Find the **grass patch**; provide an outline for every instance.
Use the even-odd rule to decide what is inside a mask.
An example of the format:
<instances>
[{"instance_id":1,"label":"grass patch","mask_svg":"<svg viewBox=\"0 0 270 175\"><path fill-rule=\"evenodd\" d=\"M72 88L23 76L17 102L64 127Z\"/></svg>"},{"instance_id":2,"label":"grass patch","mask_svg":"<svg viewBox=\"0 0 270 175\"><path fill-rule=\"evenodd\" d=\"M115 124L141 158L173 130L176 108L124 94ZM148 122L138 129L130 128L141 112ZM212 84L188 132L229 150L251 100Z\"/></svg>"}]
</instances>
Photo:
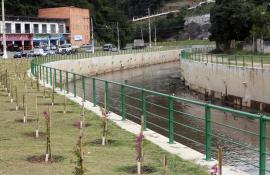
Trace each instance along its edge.
<instances>
[{"instance_id":1,"label":"grass patch","mask_svg":"<svg viewBox=\"0 0 270 175\"><path fill-rule=\"evenodd\" d=\"M52 125L51 132L52 156L61 156L61 162L49 164L42 163L46 149L45 139L36 140L29 137L36 131L37 121L30 122L23 124L15 121L20 120L25 116L23 110L17 111L10 110L15 108L16 103L11 103L7 93L0 88L0 153L1 157L0 164L0 174L17 175L27 175L31 174L46 175L50 174L67 175L72 174L75 166L74 161L76 158L73 153L74 148L80 131L72 125L79 121L81 108L68 100L68 109L73 112L64 114L58 111L63 111L64 96L55 95L55 105L52 112ZM126 175L130 172L122 171L118 169L126 169L127 166L136 166L135 136L127 132L110 122L109 125L110 134L107 139L116 141L109 146L102 147L102 146L93 144L84 144L86 174L93 175ZM145 157L144 158L144 165L151 165L156 171L150 174L157 175L162 174L162 158L165 153L168 158L168 169L169 175L207 175L208 173L201 167L170 154L164 151L157 146L147 141L144 148ZM2 69L8 69L11 77L13 77L13 84L18 87L18 102L22 110L22 97L24 90L24 83L27 84L28 90L27 99L28 113L32 120L36 120L37 116L35 106L35 97L43 95L43 88L41 85L40 91L36 91L35 84L32 90L30 84L31 82L29 78L19 80L14 70L22 74L30 68L30 64L21 62L18 66L17 60L9 60L5 61L0 61ZM102 134L102 119L89 111L85 111L85 121L91 125L85 129L85 143L101 138ZM44 132L46 130L45 123L42 112L48 109L51 104L50 98L38 98L39 110L38 114L40 126L39 130ZM46 89L48 97L50 90ZM26 136L25 133L30 133L30 136Z\"/></svg>"}]
</instances>

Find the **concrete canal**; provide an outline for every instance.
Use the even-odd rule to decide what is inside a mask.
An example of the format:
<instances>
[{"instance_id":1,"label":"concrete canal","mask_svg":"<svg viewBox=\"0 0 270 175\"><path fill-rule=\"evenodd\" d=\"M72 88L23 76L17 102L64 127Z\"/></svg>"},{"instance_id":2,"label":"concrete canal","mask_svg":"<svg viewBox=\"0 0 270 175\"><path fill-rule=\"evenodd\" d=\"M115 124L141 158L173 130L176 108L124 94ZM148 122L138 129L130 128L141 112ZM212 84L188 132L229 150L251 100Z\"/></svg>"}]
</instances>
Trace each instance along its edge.
<instances>
[{"instance_id":1,"label":"concrete canal","mask_svg":"<svg viewBox=\"0 0 270 175\"><path fill-rule=\"evenodd\" d=\"M259 158L259 136L260 130L259 125L259 121L243 117L237 116L233 114L212 110L212 125L213 129L212 136L212 156L216 159L217 145L223 146L225 164L234 166L253 175L258 174ZM186 88L180 78L179 62L173 62L139 68L114 72L100 75L97 77L107 80L126 83L126 84L168 94L173 94L177 96L200 101L205 101L220 105L230 105L218 99L211 99L202 94L192 91ZM205 154L205 148L204 127L205 123L204 119L205 113L204 108L196 105L179 102L174 102L175 136L175 140ZM157 96L146 94L147 122L147 127L166 136L169 136L169 125L168 99ZM140 92L133 89L126 89L127 118L138 123L142 113L142 109L141 96ZM120 86L116 85L109 86L110 98L110 110L121 115L121 103ZM104 82L96 81L97 93L97 104L104 107L104 91L105 89ZM92 80L86 80L86 98L92 102ZM77 80L77 94L82 97L82 84L80 80ZM70 84L70 91L73 91L73 84ZM269 151L270 145L269 138L267 146ZM270 157L267 151L268 166ZM251 112L255 112L249 109L242 109ZM268 127L267 133L270 133L270 127ZM230 107L238 108L236 105Z\"/></svg>"}]
</instances>

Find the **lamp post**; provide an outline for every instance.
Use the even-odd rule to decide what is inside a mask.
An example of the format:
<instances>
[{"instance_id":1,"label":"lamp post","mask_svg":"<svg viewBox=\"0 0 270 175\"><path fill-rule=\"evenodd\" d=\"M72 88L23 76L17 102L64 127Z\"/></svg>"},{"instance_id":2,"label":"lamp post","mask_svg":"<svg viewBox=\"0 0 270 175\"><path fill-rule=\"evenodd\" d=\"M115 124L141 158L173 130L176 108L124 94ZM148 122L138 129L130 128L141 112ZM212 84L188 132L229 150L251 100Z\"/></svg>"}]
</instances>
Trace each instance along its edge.
<instances>
[{"instance_id":1,"label":"lamp post","mask_svg":"<svg viewBox=\"0 0 270 175\"><path fill-rule=\"evenodd\" d=\"M3 37L2 43L3 47L3 57L1 58L7 59L7 53L6 38L6 32L5 17L5 13L4 0L2 0L2 23Z\"/></svg>"},{"instance_id":2,"label":"lamp post","mask_svg":"<svg viewBox=\"0 0 270 175\"><path fill-rule=\"evenodd\" d=\"M93 55L95 51L95 47L94 36L94 30L93 21L93 17L91 17L91 35L92 47L92 51Z\"/></svg>"},{"instance_id":3,"label":"lamp post","mask_svg":"<svg viewBox=\"0 0 270 175\"><path fill-rule=\"evenodd\" d=\"M148 8L148 21L149 25L148 23L149 27L149 47L152 48L151 37L151 21L150 17L151 11L150 13L150 8Z\"/></svg>"},{"instance_id":4,"label":"lamp post","mask_svg":"<svg viewBox=\"0 0 270 175\"><path fill-rule=\"evenodd\" d=\"M120 42L119 29L119 23L117 21L117 31L118 45L118 53L120 50Z\"/></svg>"}]
</instances>

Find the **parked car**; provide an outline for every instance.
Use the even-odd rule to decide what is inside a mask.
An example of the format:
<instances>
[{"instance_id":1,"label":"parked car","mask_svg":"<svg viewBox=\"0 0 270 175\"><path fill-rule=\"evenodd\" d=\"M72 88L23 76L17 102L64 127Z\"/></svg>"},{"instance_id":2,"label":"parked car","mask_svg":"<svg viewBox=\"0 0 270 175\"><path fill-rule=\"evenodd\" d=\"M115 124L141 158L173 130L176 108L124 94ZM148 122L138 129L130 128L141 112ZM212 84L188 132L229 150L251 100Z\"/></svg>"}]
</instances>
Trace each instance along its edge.
<instances>
[{"instance_id":1,"label":"parked car","mask_svg":"<svg viewBox=\"0 0 270 175\"><path fill-rule=\"evenodd\" d=\"M118 50L118 48L114 47L112 47L111 51L113 52L117 52Z\"/></svg>"},{"instance_id":2,"label":"parked car","mask_svg":"<svg viewBox=\"0 0 270 175\"><path fill-rule=\"evenodd\" d=\"M57 50L57 47L55 45L51 45L51 50Z\"/></svg>"},{"instance_id":3,"label":"parked car","mask_svg":"<svg viewBox=\"0 0 270 175\"><path fill-rule=\"evenodd\" d=\"M18 58L27 57L27 53L20 51L18 52L16 52L13 57L14 58Z\"/></svg>"},{"instance_id":4,"label":"parked car","mask_svg":"<svg viewBox=\"0 0 270 175\"><path fill-rule=\"evenodd\" d=\"M42 48L34 48L34 56L45 56L48 54L45 52L44 51Z\"/></svg>"},{"instance_id":5,"label":"parked car","mask_svg":"<svg viewBox=\"0 0 270 175\"><path fill-rule=\"evenodd\" d=\"M62 44L64 45L60 45L58 49L58 53L68 53L72 51L72 49L73 49L71 44Z\"/></svg>"},{"instance_id":6,"label":"parked car","mask_svg":"<svg viewBox=\"0 0 270 175\"><path fill-rule=\"evenodd\" d=\"M92 53L92 45L82 45L80 48L83 52L90 53Z\"/></svg>"},{"instance_id":7,"label":"parked car","mask_svg":"<svg viewBox=\"0 0 270 175\"><path fill-rule=\"evenodd\" d=\"M27 55L27 57L34 57L34 51L32 49Z\"/></svg>"},{"instance_id":8,"label":"parked car","mask_svg":"<svg viewBox=\"0 0 270 175\"><path fill-rule=\"evenodd\" d=\"M55 55L55 51L51 50L46 50L43 52L47 54L45 55Z\"/></svg>"},{"instance_id":9,"label":"parked car","mask_svg":"<svg viewBox=\"0 0 270 175\"><path fill-rule=\"evenodd\" d=\"M103 51L107 51L116 52L118 51L117 47L116 47L112 44L105 44L103 47Z\"/></svg>"},{"instance_id":10,"label":"parked car","mask_svg":"<svg viewBox=\"0 0 270 175\"><path fill-rule=\"evenodd\" d=\"M105 44L103 47L103 51L112 51L113 45L111 44Z\"/></svg>"}]
</instances>

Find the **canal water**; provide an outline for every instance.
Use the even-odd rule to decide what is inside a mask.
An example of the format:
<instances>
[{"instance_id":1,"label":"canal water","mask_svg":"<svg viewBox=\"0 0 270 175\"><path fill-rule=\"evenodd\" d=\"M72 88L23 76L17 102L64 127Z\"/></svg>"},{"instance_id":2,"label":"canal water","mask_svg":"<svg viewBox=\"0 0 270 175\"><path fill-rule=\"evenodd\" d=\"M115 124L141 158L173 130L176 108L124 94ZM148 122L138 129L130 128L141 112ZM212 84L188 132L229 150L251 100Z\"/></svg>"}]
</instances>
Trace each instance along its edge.
<instances>
[{"instance_id":1,"label":"canal water","mask_svg":"<svg viewBox=\"0 0 270 175\"><path fill-rule=\"evenodd\" d=\"M252 175L258 174L259 158L259 121L215 110L211 110L213 131L212 135L212 156L217 159L217 146L221 145L223 149L223 156L225 164L233 166ZM185 98L201 101L206 101L206 97L204 95L188 89L180 79L180 62L169 63L127 70L119 71L111 73L99 75L98 77L107 80L118 82L159 92ZM205 154L205 149L204 126L205 122L204 118L205 114L204 107L194 105L180 102L174 102L175 136L175 140ZM147 127L166 136L169 136L169 122L168 99L150 94L146 94L147 123ZM142 114L141 92L133 89L126 89L127 113L127 118L140 124L140 117ZM121 115L121 105L120 86L116 85L109 85L110 98L110 110ZM104 82L97 81L97 101L99 105L104 106ZM86 98L92 102L92 80L86 80ZM82 81L77 80L77 91L79 96L83 96L80 86ZM222 106L223 102L217 99L207 99L210 102ZM270 148L270 142L267 138L267 143L268 151ZM267 154L268 166L270 156ZM73 88L73 85L70 85L70 92ZM270 127L268 127L267 133L270 133Z\"/></svg>"}]
</instances>

